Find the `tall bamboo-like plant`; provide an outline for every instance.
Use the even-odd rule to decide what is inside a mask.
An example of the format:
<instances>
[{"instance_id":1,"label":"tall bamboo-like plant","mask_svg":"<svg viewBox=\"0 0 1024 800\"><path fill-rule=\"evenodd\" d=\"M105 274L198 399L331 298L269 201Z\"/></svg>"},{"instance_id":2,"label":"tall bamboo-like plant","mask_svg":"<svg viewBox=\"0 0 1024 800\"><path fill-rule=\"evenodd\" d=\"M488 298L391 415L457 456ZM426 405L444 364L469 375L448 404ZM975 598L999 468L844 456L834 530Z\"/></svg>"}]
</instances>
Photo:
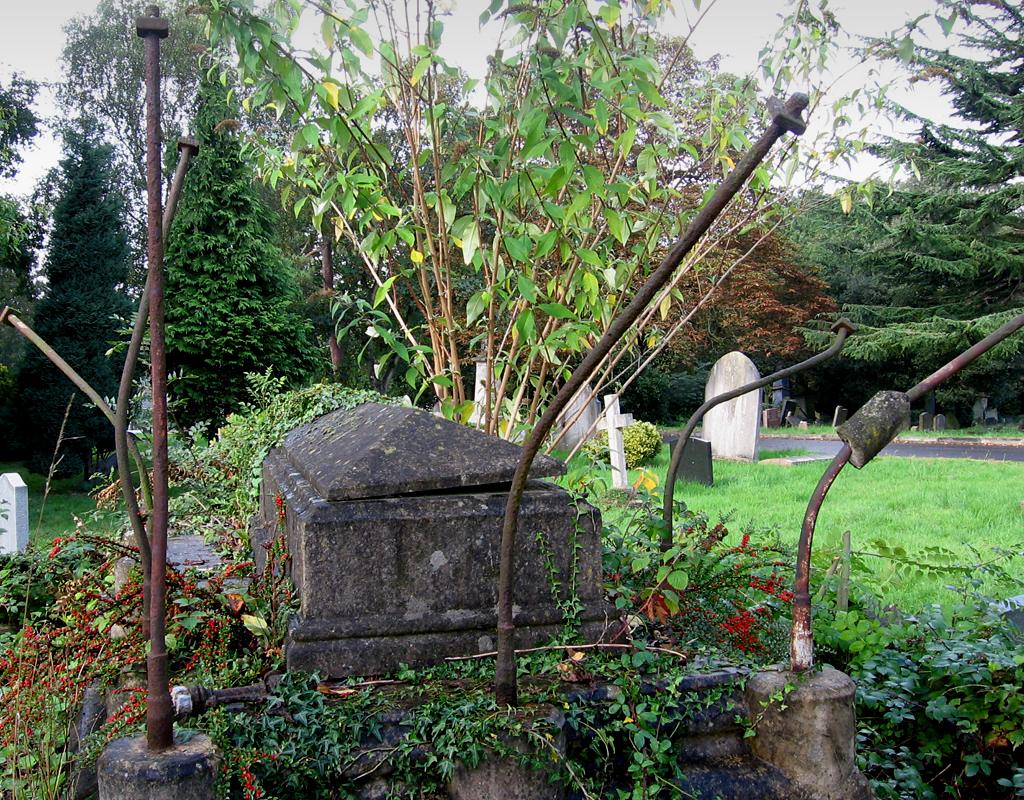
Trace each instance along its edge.
<instances>
[{"instance_id":1,"label":"tall bamboo-like plant","mask_svg":"<svg viewBox=\"0 0 1024 800\"><path fill-rule=\"evenodd\" d=\"M373 289L342 322L350 336L358 332L387 345L387 355L415 391L434 390L447 414L465 419L471 411L472 362L483 361L489 398L480 424L491 433L511 437L535 423L553 392L625 304L761 123L757 81L720 77L710 82L696 69L686 39L667 43L654 36L661 4L565 0L515 5L495 0L480 18L502 29L483 81L469 80L442 57L443 18L433 2L379 3L278 2L268 16L254 16L240 0L224 0L206 10L212 42L238 55L231 65L244 89L244 108L289 117L295 133L289 146L268 135L253 142L265 178L286 193L299 214L305 207L351 244ZM737 247L737 233L767 232L777 223L784 196L770 188L778 163L797 164L792 144L756 173L749 191L738 199L602 366L596 383L625 382L649 361L638 356L675 336L737 263L753 255L757 247ZM830 51L827 15L802 2L766 70L779 79L778 95L801 83ZM321 38L311 50L291 41L304 12L316 18ZM686 296L678 288L680 277L696 269L706 270L701 292ZM830 149L817 149L836 158L845 151L835 137Z\"/></svg>"}]
</instances>

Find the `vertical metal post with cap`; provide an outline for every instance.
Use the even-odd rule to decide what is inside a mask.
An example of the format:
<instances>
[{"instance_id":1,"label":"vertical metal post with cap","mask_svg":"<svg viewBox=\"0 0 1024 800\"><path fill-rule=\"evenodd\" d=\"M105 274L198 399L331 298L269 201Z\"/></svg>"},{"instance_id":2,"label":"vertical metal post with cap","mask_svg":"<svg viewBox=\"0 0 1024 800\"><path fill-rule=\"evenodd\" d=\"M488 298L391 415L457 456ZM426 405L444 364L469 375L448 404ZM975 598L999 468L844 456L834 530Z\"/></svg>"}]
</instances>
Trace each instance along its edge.
<instances>
[{"instance_id":1,"label":"vertical metal post with cap","mask_svg":"<svg viewBox=\"0 0 1024 800\"><path fill-rule=\"evenodd\" d=\"M153 504L149 533L152 564L149 604L150 649L147 658L147 744L151 751L165 750L173 745L172 708L169 689L165 630L166 560L168 513L167 390L166 351L164 333L164 295L161 166L160 40L167 37L169 30L168 21L161 17L158 6L149 6L145 15L136 20L136 32L144 41L146 105L147 260L148 264L147 276L149 301L153 436Z\"/></svg>"}]
</instances>

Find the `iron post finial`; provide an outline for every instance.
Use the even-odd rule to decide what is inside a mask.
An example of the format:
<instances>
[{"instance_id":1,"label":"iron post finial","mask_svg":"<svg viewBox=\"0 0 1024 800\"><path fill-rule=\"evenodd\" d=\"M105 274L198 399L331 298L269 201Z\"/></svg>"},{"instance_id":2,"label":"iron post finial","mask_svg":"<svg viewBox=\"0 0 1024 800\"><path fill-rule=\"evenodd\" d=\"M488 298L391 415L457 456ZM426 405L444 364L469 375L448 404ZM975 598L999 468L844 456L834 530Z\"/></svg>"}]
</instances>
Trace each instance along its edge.
<instances>
[{"instance_id":1,"label":"iron post finial","mask_svg":"<svg viewBox=\"0 0 1024 800\"><path fill-rule=\"evenodd\" d=\"M198 139L190 136L180 136L177 143L179 152L187 150L191 151L193 154L199 150L200 146Z\"/></svg>"},{"instance_id":2,"label":"iron post finial","mask_svg":"<svg viewBox=\"0 0 1024 800\"><path fill-rule=\"evenodd\" d=\"M167 37L169 33L169 24L167 19L161 17L159 8L156 5L147 7L145 16L138 17L136 20L136 30L138 36L144 38L151 35L154 35L162 39Z\"/></svg>"},{"instance_id":3,"label":"iron post finial","mask_svg":"<svg viewBox=\"0 0 1024 800\"><path fill-rule=\"evenodd\" d=\"M772 117L772 122L782 130L798 135L804 134L807 126L801 115L809 105L809 96L803 93L794 93L784 103L773 97L768 100L767 105L768 110Z\"/></svg>"},{"instance_id":4,"label":"iron post finial","mask_svg":"<svg viewBox=\"0 0 1024 800\"><path fill-rule=\"evenodd\" d=\"M858 328L847 318L844 317L839 319L831 325L830 332L838 334L841 331L845 330L848 335L852 335L857 332Z\"/></svg>"}]
</instances>

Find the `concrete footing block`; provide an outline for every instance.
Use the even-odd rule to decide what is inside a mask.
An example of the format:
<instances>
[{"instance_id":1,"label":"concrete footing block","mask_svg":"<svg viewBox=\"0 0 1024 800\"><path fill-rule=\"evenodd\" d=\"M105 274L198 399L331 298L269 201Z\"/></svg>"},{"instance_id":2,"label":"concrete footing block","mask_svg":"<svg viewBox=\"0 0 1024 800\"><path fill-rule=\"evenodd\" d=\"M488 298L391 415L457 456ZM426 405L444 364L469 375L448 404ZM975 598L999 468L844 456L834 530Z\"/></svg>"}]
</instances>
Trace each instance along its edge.
<instances>
[{"instance_id":1,"label":"concrete footing block","mask_svg":"<svg viewBox=\"0 0 1024 800\"><path fill-rule=\"evenodd\" d=\"M448 788L448 797L452 800L564 800L567 791L561 782L551 782L547 770L520 764L514 757L501 757L493 754L486 757L476 766L471 768L461 765L457 767ZM554 766L553 758L564 756L566 745L564 714L551 707L538 715L551 724L538 727L535 737L525 733L505 740L505 744L522 753L529 753ZM536 737L543 737L544 743L539 742ZM556 732L552 735L552 725Z\"/></svg>"},{"instance_id":2,"label":"concrete footing block","mask_svg":"<svg viewBox=\"0 0 1024 800\"><path fill-rule=\"evenodd\" d=\"M109 745L100 757L98 763L99 800L216 800L215 783L218 767L218 754L209 736L198 734L176 743L171 749L155 753L148 750L144 736L116 740Z\"/></svg>"},{"instance_id":3,"label":"concrete footing block","mask_svg":"<svg viewBox=\"0 0 1024 800\"><path fill-rule=\"evenodd\" d=\"M767 671L750 676L745 689L747 705L757 735L747 740L753 755L775 767L799 788L817 800L870 800L873 795L868 782L856 767L855 756L856 728L854 705L855 683L850 677L830 667L799 675L788 671ZM787 685L795 687L788 692Z\"/></svg>"}]
</instances>

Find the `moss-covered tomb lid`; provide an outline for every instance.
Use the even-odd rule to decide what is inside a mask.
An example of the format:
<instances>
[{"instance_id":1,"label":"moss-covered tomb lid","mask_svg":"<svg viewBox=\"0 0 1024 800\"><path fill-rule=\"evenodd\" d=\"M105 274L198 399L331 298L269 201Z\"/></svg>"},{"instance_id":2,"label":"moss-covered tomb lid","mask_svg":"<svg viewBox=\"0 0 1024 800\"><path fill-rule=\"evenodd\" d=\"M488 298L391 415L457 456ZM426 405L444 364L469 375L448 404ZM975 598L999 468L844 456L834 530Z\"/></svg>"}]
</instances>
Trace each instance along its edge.
<instances>
[{"instance_id":1,"label":"moss-covered tomb lid","mask_svg":"<svg viewBox=\"0 0 1024 800\"><path fill-rule=\"evenodd\" d=\"M333 411L287 434L282 446L290 463L300 472L322 498L332 501L394 496L464 487L477 487L510 482L522 450L520 446L416 408L366 403L353 409ZM552 458L538 455L530 472L531 479L564 473L564 464Z\"/></svg>"}]
</instances>

